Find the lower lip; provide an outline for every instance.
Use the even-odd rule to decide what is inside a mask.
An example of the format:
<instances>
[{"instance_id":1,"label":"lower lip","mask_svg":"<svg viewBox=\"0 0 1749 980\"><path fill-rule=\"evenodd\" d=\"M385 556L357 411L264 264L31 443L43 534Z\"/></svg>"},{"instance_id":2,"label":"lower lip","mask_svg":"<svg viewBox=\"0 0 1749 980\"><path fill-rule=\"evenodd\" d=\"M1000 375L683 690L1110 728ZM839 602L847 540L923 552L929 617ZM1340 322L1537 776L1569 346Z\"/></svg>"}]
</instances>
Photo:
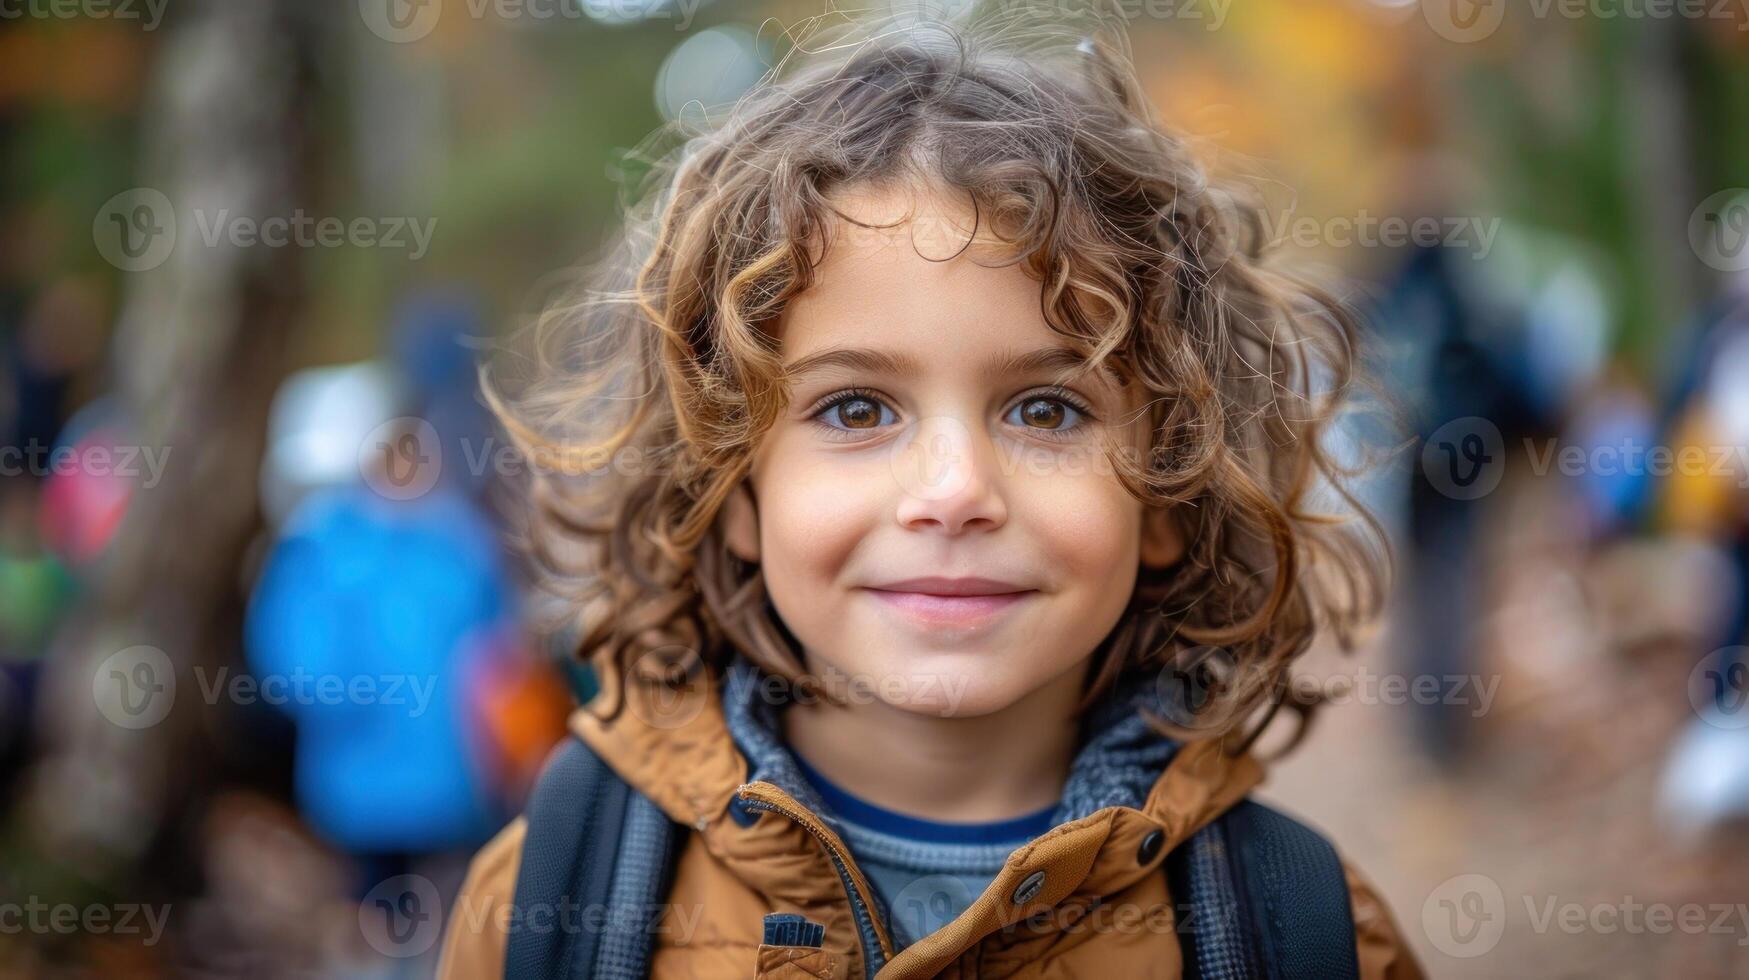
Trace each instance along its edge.
<instances>
[{"instance_id":1,"label":"lower lip","mask_svg":"<svg viewBox=\"0 0 1749 980\"><path fill-rule=\"evenodd\" d=\"M943 627L968 627L990 622L1037 593L1029 591L988 595L950 595L870 589L871 593L889 607L922 624Z\"/></svg>"}]
</instances>

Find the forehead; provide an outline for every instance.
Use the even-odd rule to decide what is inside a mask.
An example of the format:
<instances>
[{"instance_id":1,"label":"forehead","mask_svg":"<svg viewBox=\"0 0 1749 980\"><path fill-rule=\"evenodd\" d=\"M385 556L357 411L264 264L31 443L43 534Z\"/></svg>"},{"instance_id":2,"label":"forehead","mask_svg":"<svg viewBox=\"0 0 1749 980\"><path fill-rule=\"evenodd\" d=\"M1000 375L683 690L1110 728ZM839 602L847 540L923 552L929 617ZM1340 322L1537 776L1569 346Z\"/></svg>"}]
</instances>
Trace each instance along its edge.
<instances>
[{"instance_id":1,"label":"forehead","mask_svg":"<svg viewBox=\"0 0 1749 980\"><path fill-rule=\"evenodd\" d=\"M927 367L993 362L1044 349L1072 347L1068 339L1049 328L1042 306L1042 286L1017 263L1005 262L1006 249L965 199L934 190L858 188L841 191L830 199L839 210L870 228L837 218L812 287L790 300L778 328L786 367L830 350L852 348L885 351Z\"/></svg>"}]
</instances>

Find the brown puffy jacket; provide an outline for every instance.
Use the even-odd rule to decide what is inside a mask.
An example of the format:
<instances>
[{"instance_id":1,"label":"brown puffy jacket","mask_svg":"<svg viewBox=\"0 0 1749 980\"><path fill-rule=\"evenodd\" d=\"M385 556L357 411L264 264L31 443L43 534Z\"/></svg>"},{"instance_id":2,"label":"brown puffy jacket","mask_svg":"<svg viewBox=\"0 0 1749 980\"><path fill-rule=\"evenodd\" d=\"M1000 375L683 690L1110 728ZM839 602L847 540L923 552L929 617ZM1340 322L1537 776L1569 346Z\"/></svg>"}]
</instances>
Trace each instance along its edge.
<instances>
[{"instance_id":1,"label":"brown puffy jacket","mask_svg":"<svg viewBox=\"0 0 1749 980\"><path fill-rule=\"evenodd\" d=\"M828 823L771 781L749 781L750 764L735 744L716 683L706 681L681 694L682 702L653 703L632 687L626 708L609 724L584 708L572 714L571 728L599 757L679 824L693 828L682 849L666 905L656 923L649 975L658 978L847 978L864 976L864 958L846 886L836 870L830 849L844 862L864 907L875 908L872 888ZM984 977L1178 978L1184 972L1161 857L1246 795L1262 778L1261 766L1249 755L1229 756L1214 742L1190 742L1172 756L1139 807L1107 806L1059 826L1014 851L990 885L957 918L897 953L884 922L874 922L886 962L876 975L883 980ZM519 817L476 855L447 923L438 977L476 980L503 975L509 905L513 900L526 823ZM1364 880L1347 864L1362 978L1414 978L1422 975L1388 911ZM798 912L825 926L823 948L762 945L763 916L771 912ZM1090 907L1156 910L1100 927L1087 928L1079 913ZM735 796L776 806L744 827L727 812ZM1022 907L1012 899L1021 881L1043 870L1043 883ZM1146 848L1152 859L1138 862L1141 840L1157 828L1165 833L1165 847Z\"/></svg>"}]
</instances>

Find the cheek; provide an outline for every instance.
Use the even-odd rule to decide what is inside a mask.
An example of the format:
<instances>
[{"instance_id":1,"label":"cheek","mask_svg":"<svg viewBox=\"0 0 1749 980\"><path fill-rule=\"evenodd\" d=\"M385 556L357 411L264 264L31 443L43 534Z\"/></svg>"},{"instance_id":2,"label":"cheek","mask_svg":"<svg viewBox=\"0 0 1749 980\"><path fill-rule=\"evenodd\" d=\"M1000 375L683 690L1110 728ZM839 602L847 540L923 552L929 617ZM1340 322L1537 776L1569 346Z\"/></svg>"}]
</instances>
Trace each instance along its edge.
<instances>
[{"instance_id":1,"label":"cheek","mask_svg":"<svg viewBox=\"0 0 1749 980\"><path fill-rule=\"evenodd\" d=\"M770 591L779 599L796 587L818 588L835 581L862 539L876 526L888 502L874 462L851 455L811 451L780 439L767 446L754 470L760 517L761 561Z\"/></svg>"},{"instance_id":2,"label":"cheek","mask_svg":"<svg viewBox=\"0 0 1749 980\"><path fill-rule=\"evenodd\" d=\"M1081 591L1110 602L1099 603L1121 610L1133 586L1138 564L1142 507L1113 476L1104 475L1058 476L1027 482L1024 515L1018 515L1042 549L1061 570L1060 584L1065 592Z\"/></svg>"}]
</instances>

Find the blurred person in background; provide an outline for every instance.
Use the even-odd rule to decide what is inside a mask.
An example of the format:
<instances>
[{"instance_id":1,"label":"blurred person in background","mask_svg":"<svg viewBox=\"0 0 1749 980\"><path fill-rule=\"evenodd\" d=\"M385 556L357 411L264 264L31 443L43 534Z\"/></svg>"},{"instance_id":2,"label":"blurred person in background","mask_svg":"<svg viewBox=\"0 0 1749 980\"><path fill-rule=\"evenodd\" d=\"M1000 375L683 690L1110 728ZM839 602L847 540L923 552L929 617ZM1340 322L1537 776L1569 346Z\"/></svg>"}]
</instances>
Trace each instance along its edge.
<instances>
[{"instance_id":1,"label":"blurred person in background","mask_svg":"<svg viewBox=\"0 0 1749 980\"><path fill-rule=\"evenodd\" d=\"M320 838L356 860L355 895L417 871L443 877L428 860L475 845L500 825L556 726L565 691L529 655L516 622L512 575L480 497L494 475L475 466L489 435L482 408L472 396L473 360L468 348L479 322L468 299L452 292L411 297L399 310L392 364L334 367L293 379L276 419L277 438L263 479L270 509L286 515L254 590L246 631L249 671L295 723L295 794L300 812Z\"/></svg>"}]
</instances>

